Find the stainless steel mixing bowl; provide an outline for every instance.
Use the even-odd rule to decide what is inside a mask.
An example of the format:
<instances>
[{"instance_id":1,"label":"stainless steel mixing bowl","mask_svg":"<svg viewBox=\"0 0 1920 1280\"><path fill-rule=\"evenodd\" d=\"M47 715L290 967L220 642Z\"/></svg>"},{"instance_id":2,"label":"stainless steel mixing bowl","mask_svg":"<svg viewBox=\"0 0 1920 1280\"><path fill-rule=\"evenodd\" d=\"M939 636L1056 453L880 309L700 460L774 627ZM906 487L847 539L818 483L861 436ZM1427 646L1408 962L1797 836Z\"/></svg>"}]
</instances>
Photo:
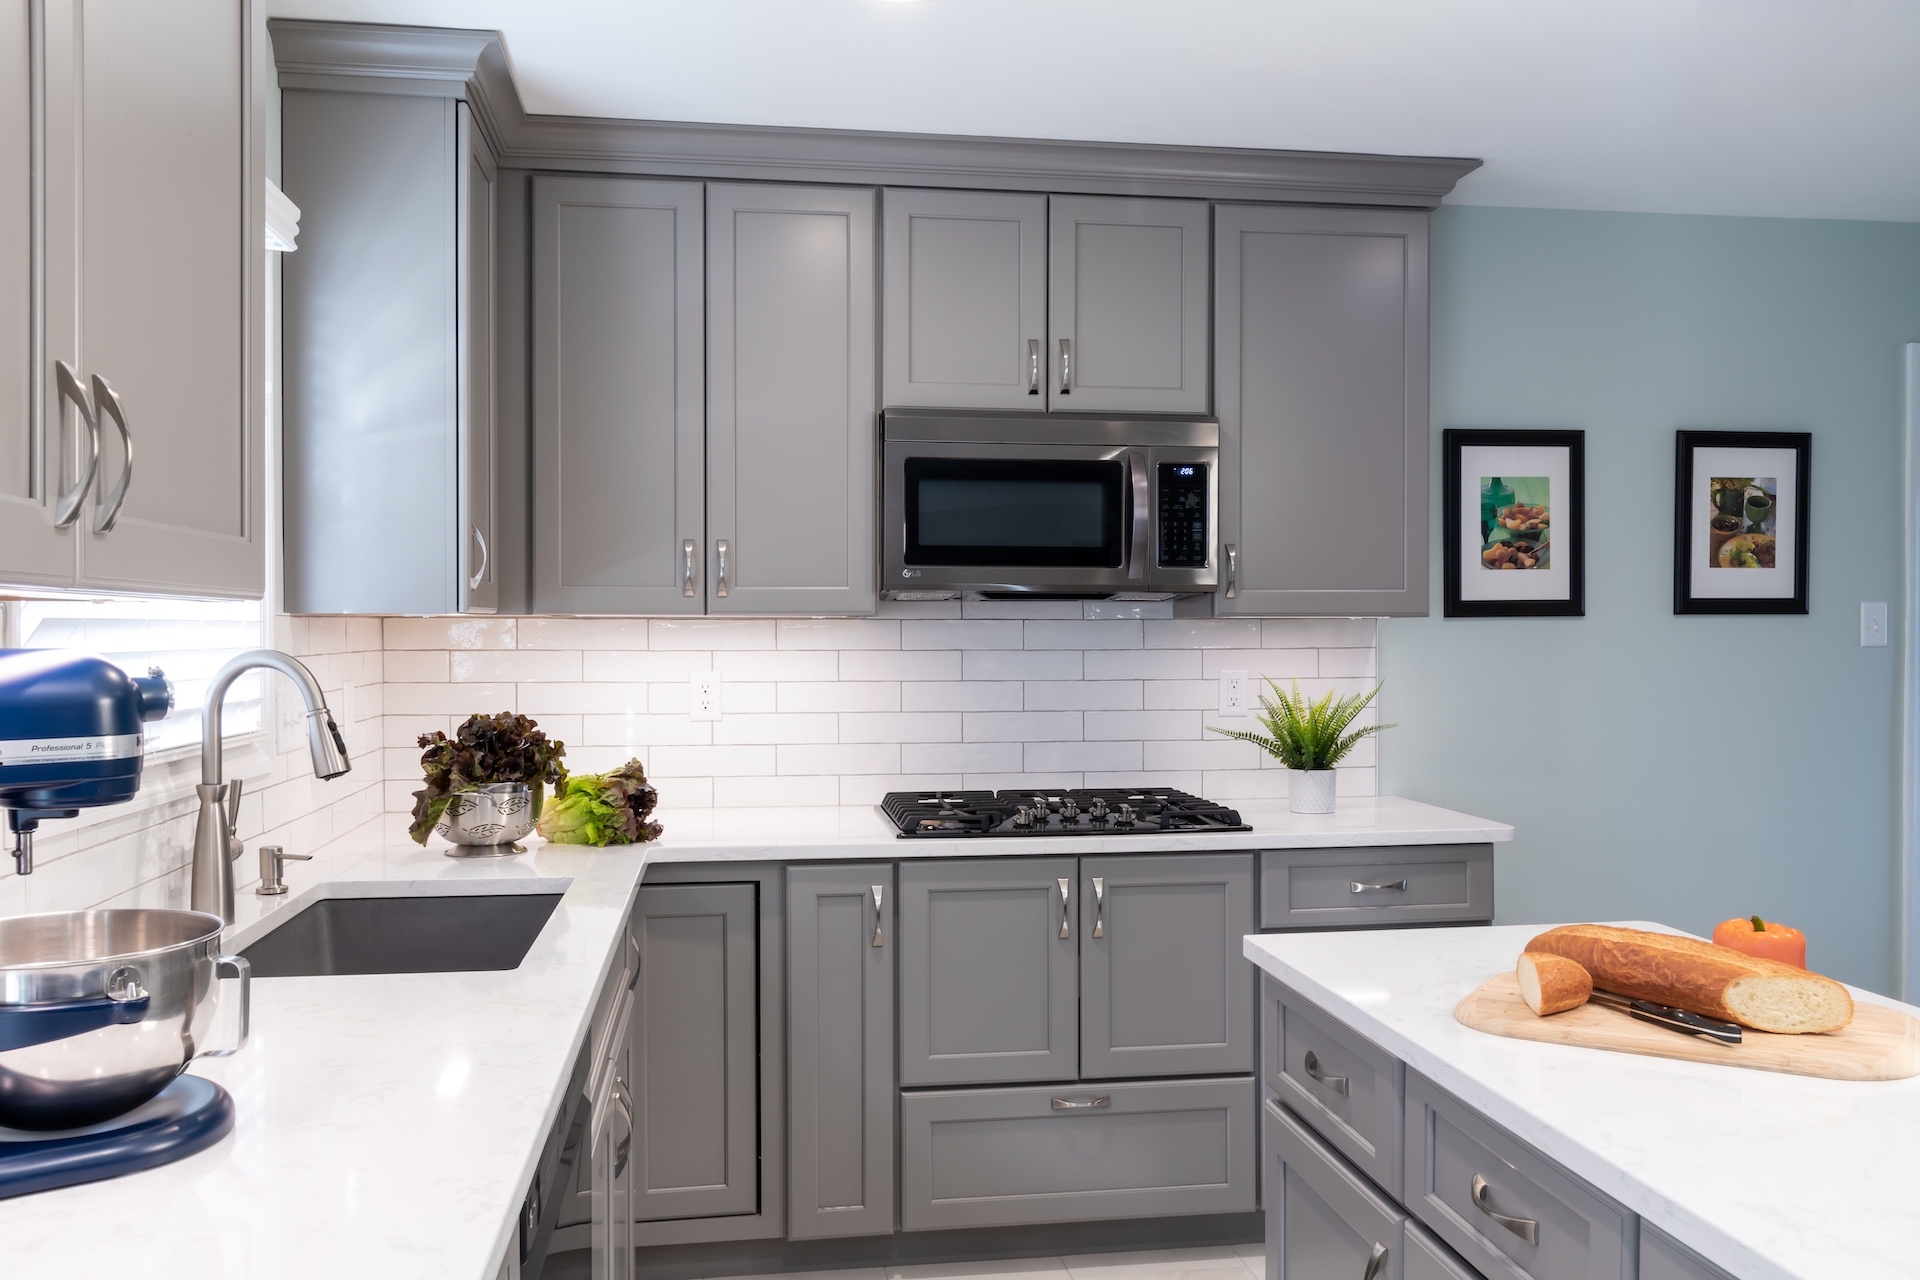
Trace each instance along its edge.
<instances>
[{"instance_id":1,"label":"stainless steel mixing bowl","mask_svg":"<svg viewBox=\"0 0 1920 1280\"><path fill-rule=\"evenodd\" d=\"M482 785L450 796L437 832L459 848L447 852L454 857L499 856L526 851L515 843L533 831L536 817L531 785L524 783L499 783Z\"/></svg>"},{"instance_id":2,"label":"stainless steel mixing bowl","mask_svg":"<svg viewBox=\"0 0 1920 1280\"><path fill-rule=\"evenodd\" d=\"M197 1056L226 1056L246 1044L251 971L244 958L220 955L221 919L208 913L158 909L107 909L0 918L0 1127L50 1131L93 1124L118 1116L155 1096ZM219 977L229 974L241 980L238 1039L231 1048L209 1050L203 1044L218 1008Z\"/></svg>"}]
</instances>

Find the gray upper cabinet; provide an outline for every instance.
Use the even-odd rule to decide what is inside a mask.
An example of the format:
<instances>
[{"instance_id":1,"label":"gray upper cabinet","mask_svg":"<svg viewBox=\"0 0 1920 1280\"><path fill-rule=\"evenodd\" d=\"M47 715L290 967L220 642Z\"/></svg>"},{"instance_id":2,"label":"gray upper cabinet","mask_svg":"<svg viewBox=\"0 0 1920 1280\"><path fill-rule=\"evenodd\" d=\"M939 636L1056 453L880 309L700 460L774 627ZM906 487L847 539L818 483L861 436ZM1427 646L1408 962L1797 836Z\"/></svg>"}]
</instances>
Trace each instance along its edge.
<instances>
[{"instance_id":1,"label":"gray upper cabinet","mask_svg":"<svg viewBox=\"0 0 1920 1280\"><path fill-rule=\"evenodd\" d=\"M894 895L891 863L791 867L787 874L790 1165L788 1234L791 1239L888 1234L893 1228L895 1128L894 1043Z\"/></svg>"},{"instance_id":2,"label":"gray upper cabinet","mask_svg":"<svg viewBox=\"0 0 1920 1280\"><path fill-rule=\"evenodd\" d=\"M1080 862L1081 918L1091 918L1082 935L1081 1074L1084 1079L1247 1072L1254 1069L1252 968L1240 954L1241 938L1254 931L1254 855L1250 854L1085 857Z\"/></svg>"},{"instance_id":3,"label":"gray upper cabinet","mask_svg":"<svg viewBox=\"0 0 1920 1280\"><path fill-rule=\"evenodd\" d=\"M885 405L1034 410L1046 407L1047 197L1043 195L926 190L885 190L883 376Z\"/></svg>"},{"instance_id":4,"label":"gray upper cabinet","mask_svg":"<svg viewBox=\"0 0 1920 1280\"><path fill-rule=\"evenodd\" d=\"M532 608L537 612L671 614L704 612L705 423L702 184L621 178L543 176L533 180L532 250L533 360L533 537Z\"/></svg>"},{"instance_id":5,"label":"gray upper cabinet","mask_svg":"<svg viewBox=\"0 0 1920 1280\"><path fill-rule=\"evenodd\" d=\"M1203 201L1054 196L1050 202L1049 383L1052 409L1076 412L1206 413L1209 406L1208 316L1209 206Z\"/></svg>"},{"instance_id":6,"label":"gray upper cabinet","mask_svg":"<svg viewBox=\"0 0 1920 1280\"><path fill-rule=\"evenodd\" d=\"M1221 425L1219 520L1225 562L1216 613L1261 615L1423 615L1428 608L1428 388L1427 215L1415 212L1220 205L1216 220L1215 315L1217 410Z\"/></svg>"},{"instance_id":7,"label":"gray upper cabinet","mask_svg":"<svg viewBox=\"0 0 1920 1280\"><path fill-rule=\"evenodd\" d=\"M707 606L712 613L817 615L870 613L876 607L876 191L866 189L714 184L707 188L707 452L708 506Z\"/></svg>"},{"instance_id":8,"label":"gray upper cabinet","mask_svg":"<svg viewBox=\"0 0 1920 1280\"><path fill-rule=\"evenodd\" d=\"M900 864L901 1082L904 1086L1074 1080L1077 1075L1078 924L1073 900L1077 868L1072 857L909 862Z\"/></svg>"},{"instance_id":9,"label":"gray upper cabinet","mask_svg":"<svg viewBox=\"0 0 1920 1280\"><path fill-rule=\"evenodd\" d=\"M632 1023L630 1084L634 1090L632 1210L637 1221L753 1214L759 1202L756 888L743 884L647 885L639 890L635 927L640 947L640 974Z\"/></svg>"},{"instance_id":10,"label":"gray upper cabinet","mask_svg":"<svg viewBox=\"0 0 1920 1280\"><path fill-rule=\"evenodd\" d=\"M8 407L0 447L0 574L9 581L182 595L259 596L264 588L263 464L264 396L263 30L251 0L188 0L161 6L130 0L51 0L41 7L37 48L27 25L29 6L14 5L0 47L0 164L11 176L0 199L0 288L19 303L0 325L0 393ZM40 61L40 164L32 165L27 58ZM43 218L37 247L24 220L37 200Z\"/></svg>"},{"instance_id":11,"label":"gray upper cabinet","mask_svg":"<svg viewBox=\"0 0 1920 1280\"><path fill-rule=\"evenodd\" d=\"M441 94L385 92L382 78L368 74L364 93L347 77L330 77L326 88L283 88L283 188L302 211L300 244L284 261L284 457L286 608L293 613L445 614L496 609L501 542L493 449L493 173L491 156L450 83ZM300 55L304 30L275 27L276 48L284 65Z\"/></svg>"}]
</instances>

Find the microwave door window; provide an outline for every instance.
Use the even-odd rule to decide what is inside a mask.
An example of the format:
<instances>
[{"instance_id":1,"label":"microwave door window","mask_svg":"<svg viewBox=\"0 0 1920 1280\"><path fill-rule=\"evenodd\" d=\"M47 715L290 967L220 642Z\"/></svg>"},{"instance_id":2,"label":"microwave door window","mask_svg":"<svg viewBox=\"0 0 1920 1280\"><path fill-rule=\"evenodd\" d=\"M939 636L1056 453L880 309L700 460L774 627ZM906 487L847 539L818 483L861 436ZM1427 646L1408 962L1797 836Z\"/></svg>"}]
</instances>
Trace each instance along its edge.
<instances>
[{"instance_id":1,"label":"microwave door window","mask_svg":"<svg viewBox=\"0 0 1920 1280\"><path fill-rule=\"evenodd\" d=\"M907 560L914 564L1040 567L1117 567L1122 563L1124 468L1121 463L1095 461L910 458L905 461Z\"/></svg>"}]
</instances>

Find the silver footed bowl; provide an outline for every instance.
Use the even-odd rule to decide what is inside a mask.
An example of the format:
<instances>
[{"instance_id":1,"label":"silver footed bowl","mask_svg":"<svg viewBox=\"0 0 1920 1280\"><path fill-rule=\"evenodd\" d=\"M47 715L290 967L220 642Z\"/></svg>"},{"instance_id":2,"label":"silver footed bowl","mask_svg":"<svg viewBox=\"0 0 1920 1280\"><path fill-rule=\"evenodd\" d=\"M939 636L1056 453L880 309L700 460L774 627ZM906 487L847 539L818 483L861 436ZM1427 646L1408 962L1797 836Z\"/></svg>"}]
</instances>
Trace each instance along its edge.
<instances>
[{"instance_id":1,"label":"silver footed bowl","mask_svg":"<svg viewBox=\"0 0 1920 1280\"><path fill-rule=\"evenodd\" d=\"M535 818L531 785L526 783L497 783L451 794L436 831L452 843L465 846L494 846L511 845L533 831Z\"/></svg>"},{"instance_id":2,"label":"silver footed bowl","mask_svg":"<svg viewBox=\"0 0 1920 1280\"><path fill-rule=\"evenodd\" d=\"M197 1057L230 1055L246 1042L249 969L244 959L220 955L221 918L207 913L159 909L105 909L0 918L0 1127L40 1131L73 1128L109 1120L153 1098ZM238 1044L215 1050L204 1044L217 1011L221 970L242 979Z\"/></svg>"}]
</instances>

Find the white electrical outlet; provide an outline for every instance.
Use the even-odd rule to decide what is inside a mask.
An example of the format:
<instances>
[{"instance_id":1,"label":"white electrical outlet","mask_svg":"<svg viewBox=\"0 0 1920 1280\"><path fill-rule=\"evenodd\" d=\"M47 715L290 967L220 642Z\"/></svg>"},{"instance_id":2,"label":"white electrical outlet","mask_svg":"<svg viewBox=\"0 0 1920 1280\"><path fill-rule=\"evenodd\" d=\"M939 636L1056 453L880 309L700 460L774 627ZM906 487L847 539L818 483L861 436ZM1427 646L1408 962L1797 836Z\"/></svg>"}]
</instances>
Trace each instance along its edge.
<instances>
[{"instance_id":1,"label":"white electrical outlet","mask_svg":"<svg viewBox=\"0 0 1920 1280\"><path fill-rule=\"evenodd\" d=\"M721 720L721 674L716 670L692 672L690 679L690 717L694 722Z\"/></svg>"},{"instance_id":2,"label":"white electrical outlet","mask_svg":"<svg viewBox=\"0 0 1920 1280\"><path fill-rule=\"evenodd\" d=\"M1863 602L1860 607L1860 646L1865 647L1884 647L1888 645L1888 605L1884 602Z\"/></svg>"},{"instance_id":3,"label":"white electrical outlet","mask_svg":"<svg viewBox=\"0 0 1920 1280\"><path fill-rule=\"evenodd\" d=\"M1226 670L1221 672L1219 680L1219 699L1218 714L1223 717L1245 717L1249 714L1247 672L1240 670Z\"/></svg>"}]
</instances>

